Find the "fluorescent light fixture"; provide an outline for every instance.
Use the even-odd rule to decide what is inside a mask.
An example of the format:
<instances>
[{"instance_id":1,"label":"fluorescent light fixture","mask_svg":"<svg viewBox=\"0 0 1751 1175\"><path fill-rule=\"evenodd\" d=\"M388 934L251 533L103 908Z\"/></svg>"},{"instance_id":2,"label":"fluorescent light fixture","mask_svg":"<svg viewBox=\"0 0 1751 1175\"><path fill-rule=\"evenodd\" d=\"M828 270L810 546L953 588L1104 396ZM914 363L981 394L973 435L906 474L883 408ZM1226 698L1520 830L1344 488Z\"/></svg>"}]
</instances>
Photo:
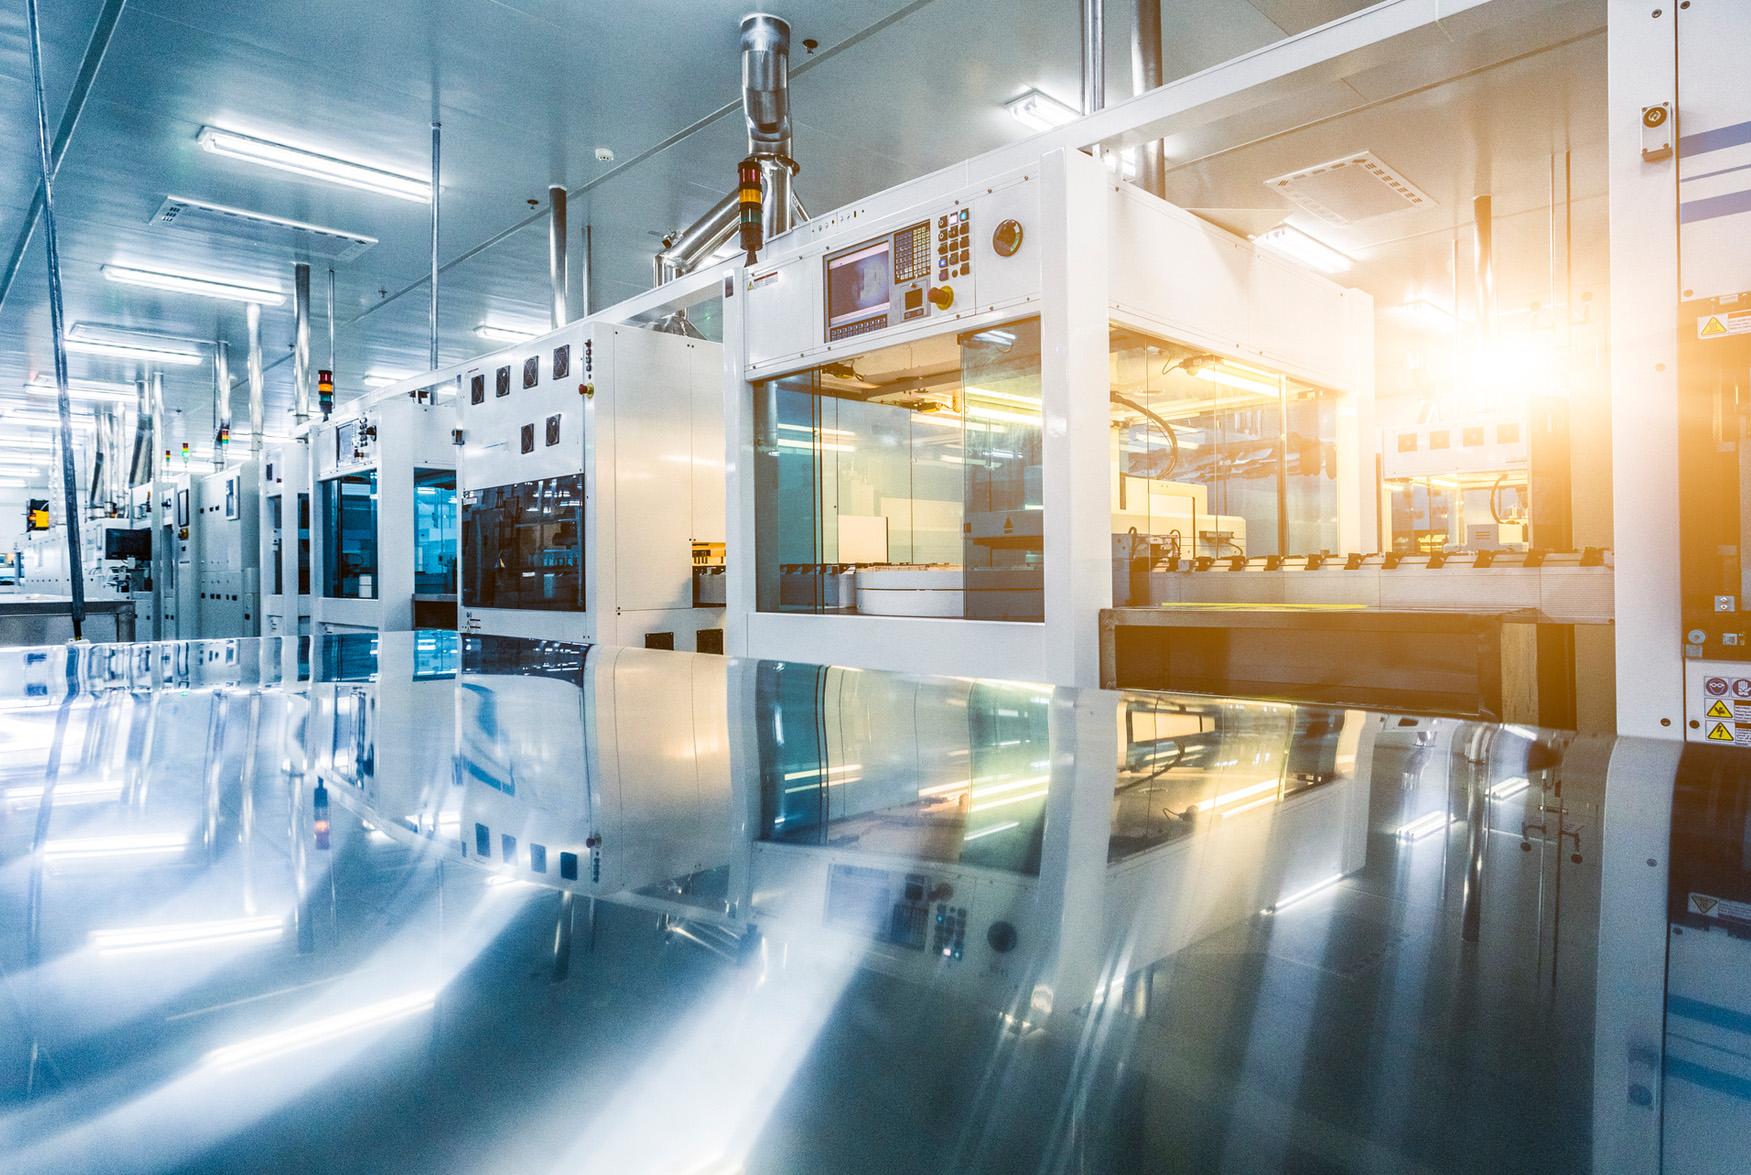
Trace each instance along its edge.
<instances>
[{"instance_id":1,"label":"fluorescent light fixture","mask_svg":"<svg viewBox=\"0 0 1751 1175\"><path fill-rule=\"evenodd\" d=\"M1079 111L1045 94L1037 89L1030 89L1019 96L1005 103L1004 107L1018 121L1035 131L1044 131L1067 124L1081 117Z\"/></svg>"},{"instance_id":2,"label":"fluorescent light fixture","mask_svg":"<svg viewBox=\"0 0 1751 1175\"><path fill-rule=\"evenodd\" d=\"M1528 790L1530 785L1528 779L1521 777L1505 779L1491 788L1489 793L1492 798L1502 800L1512 798Z\"/></svg>"},{"instance_id":3,"label":"fluorescent light fixture","mask_svg":"<svg viewBox=\"0 0 1751 1175\"><path fill-rule=\"evenodd\" d=\"M1287 224L1281 224L1254 238L1255 244L1327 274L1343 273L1353 267L1353 259L1304 232Z\"/></svg>"},{"instance_id":4,"label":"fluorescent light fixture","mask_svg":"<svg viewBox=\"0 0 1751 1175\"><path fill-rule=\"evenodd\" d=\"M1273 777L1253 785L1200 801L1192 805L1194 810L1206 811L1255 796L1264 791L1276 792L1280 786L1279 778ZM1269 798L1276 798L1274 794Z\"/></svg>"},{"instance_id":5,"label":"fluorescent light fixture","mask_svg":"<svg viewBox=\"0 0 1751 1175\"><path fill-rule=\"evenodd\" d=\"M12 478L0 478L0 488L7 488L12 489L23 488L27 488L36 483L20 479Z\"/></svg>"},{"instance_id":6,"label":"fluorescent light fixture","mask_svg":"<svg viewBox=\"0 0 1751 1175\"><path fill-rule=\"evenodd\" d=\"M363 377L362 382L366 387L373 388L386 387L413 377L409 375L384 373L370 373Z\"/></svg>"},{"instance_id":7,"label":"fluorescent light fixture","mask_svg":"<svg viewBox=\"0 0 1751 1175\"><path fill-rule=\"evenodd\" d=\"M1407 823L1398 829L1396 835L1403 840L1414 842L1445 828L1448 823L1448 813L1444 810L1438 810L1424 815Z\"/></svg>"},{"instance_id":8,"label":"fluorescent light fixture","mask_svg":"<svg viewBox=\"0 0 1751 1175\"><path fill-rule=\"evenodd\" d=\"M1273 905L1266 908L1260 912L1266 915L1275 914L1320 892L1341 881L1345 875L1340 873L1326 878L1300 891L1281 899Z\"/></svg>"},{"instance_id":9,"label":"fluorescent light fixture","mask_svg":"<svg viewBox=\"0 0 1751 1175\"><path fill-rule=\"evenodd\" d=\"M177 924L96 930L88 938L95 949L104 954L134 953L204 947L245 945L279 940L284 935L285 923L281 916L262 916Z\"/></svg>"},{"instance_id":10,"label":"fluorescent light fixture","mask_svg":"<svg viewBox=\"0 0 1751 1175\"><path fill-rule=\"evenodd\" d=\"M30 427L57 427L60 422L59 412L47 408L8 408L0 417L0 423ZM89 409L74 408L71 413L73 418L72 427L76 430L90 430L93 426Z\"/></svg>"},{"instance_id":11,"label":"fluorescent light fixture","mask_svg":"<svg viewBox=\"0 0 1751 1175\"><path fill-rule=\"evenodd\" d=\"M1009 423L1038 427L1041 423L1041 417L1037 415L1026 415L978 406L968 405L964 414L970 418Z\"/></svg>"},{"instance_id":12,"label":"fluorescent light fixture","mask_svg":"<svg viewBox=\"0 0 1751 1175\"><path fill-rule=\"evenodd\" d=\"M71 399L114 402L134 402L137 398L137 390L133 385L107 381L69 380L69 395ZM46 376L36 376L24 385L27 392L39 395L58 395L58 389L54 380Z\"/></svg>"},{"instance_id":13,"label":"fluorescent light fixture","mask_svg":"<svg viewBox=\"0 0 1751 1175\"><path fill-rule=\"evenodd\" d=\"M1403 308L1405 312L1417 320L1422 325L1450 332L1455 326L1454 316L1447 310L1427 300L1414 300L1404 304Z\"/></svg>"},{"instance_id":14,"label":"fluorescent light fixture","mask_svg":"<svg viewBox=\"0 0 1751 1175\"><path fill-rule=\"evenodd\" d=\"M174 365L196 365L204 361L201 355L184 352L176 352L145 347L69 339L64 342L68 352L145 360L149 362Z\"/></svg>"},{"instance_id":15,"label":"fluorescent light fixture","mask_svg":"<svg viewBox=\"0 0 1751 1175\"><path fill-rule=\"evenodd\" d=\"M824 441L820 442L804 439L796 439L785 437L779 437L776 444L780 447L804 450L812 450L818 448L824 451L848 453L856 452L855 446Z\"/></svg>"},{"instance_id":16,"label":"fluorescent light fixture","mask_svg":"<svg viewBox=\"0 0 1751 1175\"><path fill-rule=\"evenodd\" d=\"M123 785L118 781L99 780L73 783L59 783L54 787L53 800L55 807L119 801ZM45 787L41 784L13 786L0 790L0 796L10 807L21 807L39 804Z\"/></svg>"},{"instance_id":17,"label":"fluorescent light fixture","mask_svg":"<svg viewBox=\"0 0 1751 1175\"><path fill-rule=\"evenodd\" d=\"M374 1027L388 1024L433 1007L437 993L435 989L425 989L344 1012L214 1050L205 1057L205 1064L224 1069L234 1068L280 1056L334 1040Z\"/></svg>"},{"instance_id":18,"label":"fluorescent light fixture","mask_svg":"<svg viewBox=\"0 0 1751 1175\"><path fill-rule=\"evenodd\" d=\"M77 322L67 330L64 342L67 351L141 360L169 365L197 365L205 361L206 345L198 341L118 328L96 327Z\"/></svg>"},{"instance_id":19,"label":"fluorescent light fixture","mask_svg":"<svg viewBox=\"0 0 1751 1175\"><path fill-rule=\"evenodd\" d=\"M1274 398L1279 395L1279 387L1275 382L1267 383L1262 380L1232 373L1219 367L1204 367L1195 372L1198 379Z\"/></svg>"},{"instance_id":20,"label":"fluorescent light fixture","mask_svg":"<svg viewBox=\"0 0 1751 1175\"><path fill-rule=\"evenodd\" d=\"M852 430L839 429L796 424L782 423L777 426L782 430L788 430L826 436L856 437Z\"/></svg>"},{"instance_id":21,"label":"fluorescent light fixture","mask_svg":"<svg viewBox=\"0 0 1751 1175\"><path fill-rule=\"evenodd\" d=\"M430 181L396 173L207 125L200 132L196 141L205 149L214 153L358 189L423 203L431 203Z\"/></svg>"},{"instance_id":22,"label":"fluorescent light fixture","mask_svg":"<svg viewBox=\"0 0 1751 1175\"><path fill-rule=\"evenodd\" d=\"M1037 396L1025 396L1008 392L990 390L976 386L969 386L964 389L964 394L968 397L988 398L1018 404L1037 410L1041 407L1041 398Z\"/></svg>"},{"instance_id":23,"label":"fluorescent light fixture","mask_svg":"<svg viewBox=\"0 0 1751 1175\"><path fill-rule=\"evenodd\" d=\"M514 342L524 342L536 337L541 332L493 325L482 323L476 327L474 332L478 337L491 341Z\"/></svg>"},{"instance_id":24,"label":"fluorescent light fixture","mask_svg":"<svg viewBox=\"0 0 1751 1175\"><path fill-rule=\"evenodd\" d=\"M183 852L188 841L184 834L123 834L119 835L50 840L44 846L45 857L59 860L169 854Z\"/></svg>"},{"instance_id":25,"label":"fluorescent light fixture","mask_svg":"<svg viewBox=\"0 0 1751 1175\"><path fill-rule=\"evenodd\" d=\"M101 265L100 272L107 280L117 283L175 292L189 293L212 298L265 305L280 305L285 297L278 291L187 275L164 273L114 265Z\"/></svg>"}]
</instances>

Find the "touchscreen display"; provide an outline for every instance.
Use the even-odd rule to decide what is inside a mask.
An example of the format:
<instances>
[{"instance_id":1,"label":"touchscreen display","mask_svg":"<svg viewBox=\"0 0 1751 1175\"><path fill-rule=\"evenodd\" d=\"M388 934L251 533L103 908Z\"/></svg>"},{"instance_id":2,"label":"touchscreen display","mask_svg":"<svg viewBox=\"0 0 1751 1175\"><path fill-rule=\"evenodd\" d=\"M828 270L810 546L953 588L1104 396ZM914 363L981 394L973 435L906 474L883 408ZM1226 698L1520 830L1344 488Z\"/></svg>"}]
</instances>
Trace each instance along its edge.
<instances>
[{"instance_id":1,"label":"touchscreen display","mask_svg":"<svg viewBox=\"0 0 1751 1175\"><path fill-rule=\"evenodd\" d=\"M828 324L830 328L888 311L890 295L890 240L885 238L827 261L827 280Z\"/></svg>"}]
</instances>

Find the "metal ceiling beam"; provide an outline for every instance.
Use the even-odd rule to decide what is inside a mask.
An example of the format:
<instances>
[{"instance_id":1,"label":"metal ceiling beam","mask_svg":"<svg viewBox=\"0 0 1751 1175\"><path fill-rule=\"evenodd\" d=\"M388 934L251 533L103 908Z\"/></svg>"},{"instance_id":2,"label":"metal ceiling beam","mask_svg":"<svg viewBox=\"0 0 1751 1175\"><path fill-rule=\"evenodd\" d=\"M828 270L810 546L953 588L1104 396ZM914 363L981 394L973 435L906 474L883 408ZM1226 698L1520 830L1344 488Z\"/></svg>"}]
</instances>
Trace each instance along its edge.
<instances>
[{"instance_id":1,"label":"metal ceiling beam","mask_svg":"<svg viewBox=\"0 0 1751 1175\"><path fill-rule=\"evenodd\" d=\"M58 170L110 43L126 0L106 0L95 23L65 109L50 148L50 175L51 181ZM0 309L2 309L43 209L44 189L39 180L29 211L9 256L4 271L0 273Z\"/></svg>"}]
</instances>

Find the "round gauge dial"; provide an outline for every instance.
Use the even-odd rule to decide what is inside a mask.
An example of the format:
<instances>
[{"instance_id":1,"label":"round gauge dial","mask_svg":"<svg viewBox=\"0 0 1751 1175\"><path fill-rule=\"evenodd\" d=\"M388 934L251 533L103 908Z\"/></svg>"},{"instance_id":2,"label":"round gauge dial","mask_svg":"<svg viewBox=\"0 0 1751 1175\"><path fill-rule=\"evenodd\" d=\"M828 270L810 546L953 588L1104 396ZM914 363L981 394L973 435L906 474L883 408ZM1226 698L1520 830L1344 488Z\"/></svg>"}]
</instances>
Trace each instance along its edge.
<instances>
[{"instance_id":1,"label":"round gauge dial","mask_svg":"<svg viewBox=\"0 0 1751 1175\"><path fill-rule=\"evenodd\" d=\"M1025 234L1020 223L1013 219L1007 219L1000 223L994 231L992 241L993 248L1000 257L1012 257L1020 248Z\"/></svg>"}]
</instances>

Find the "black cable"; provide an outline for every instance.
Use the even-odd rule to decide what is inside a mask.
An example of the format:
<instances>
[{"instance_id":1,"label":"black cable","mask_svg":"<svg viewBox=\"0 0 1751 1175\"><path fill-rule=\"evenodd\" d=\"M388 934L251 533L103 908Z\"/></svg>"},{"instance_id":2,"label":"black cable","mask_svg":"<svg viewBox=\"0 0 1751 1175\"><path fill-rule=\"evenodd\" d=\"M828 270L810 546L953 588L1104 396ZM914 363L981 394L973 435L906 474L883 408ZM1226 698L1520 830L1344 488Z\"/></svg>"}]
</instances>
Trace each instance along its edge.
<instances>
[{"instance_id":1,"label":"black cable","mask_svg":"<svg viewBox=\"0 0 1751 1175\"><path fill-rule=\"evenodd\" d=\"M1142 405L1123 396L1116 392L1110 392L1111 401L1141 414L1160 428L1168 438L1170 445L1170 454L1167 468L1159 477L1163 480L1171 476L1177 468L1180 457L1180 448L1176 432L1163 418Z\"/></svg>"}]
</instances>

